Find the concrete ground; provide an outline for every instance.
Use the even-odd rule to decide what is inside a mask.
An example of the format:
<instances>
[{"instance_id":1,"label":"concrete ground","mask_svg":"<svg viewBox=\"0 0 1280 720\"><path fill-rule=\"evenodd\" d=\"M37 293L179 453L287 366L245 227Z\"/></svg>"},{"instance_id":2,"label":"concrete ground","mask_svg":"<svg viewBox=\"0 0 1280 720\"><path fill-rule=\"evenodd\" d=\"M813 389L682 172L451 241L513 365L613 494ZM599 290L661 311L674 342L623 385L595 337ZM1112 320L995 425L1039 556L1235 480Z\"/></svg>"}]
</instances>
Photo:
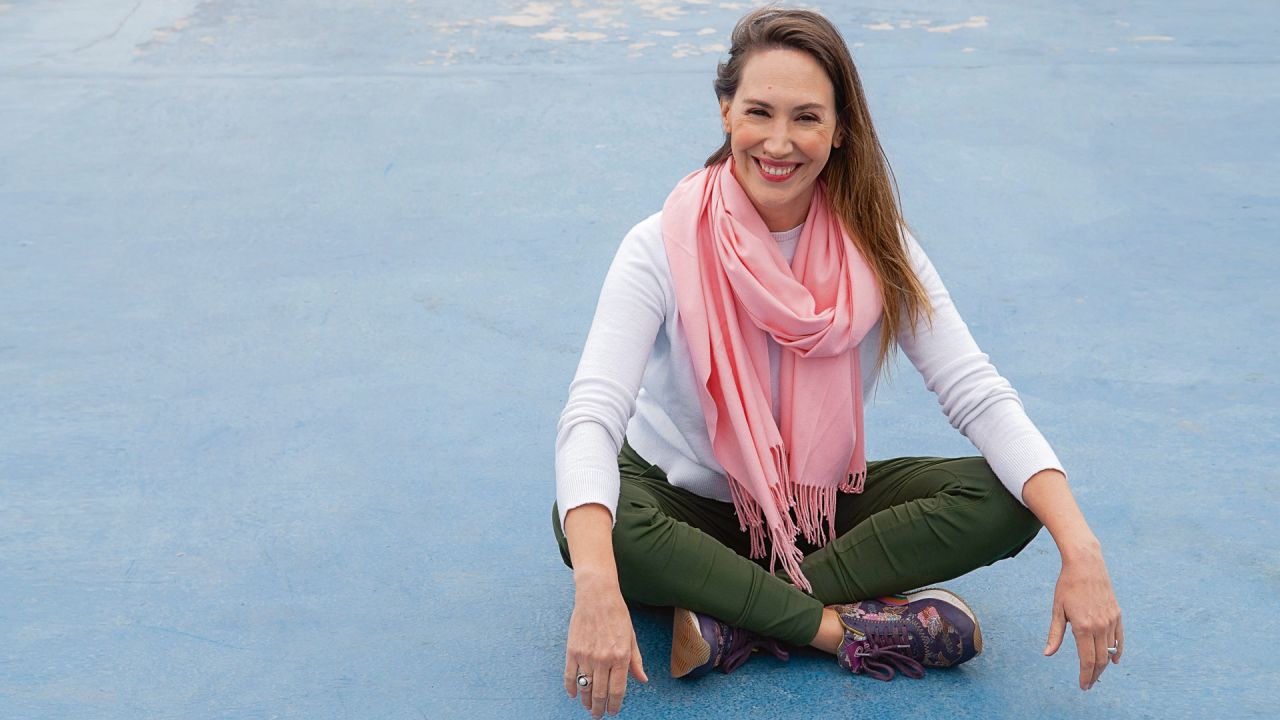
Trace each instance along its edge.
<instances>
[{"instance_id":1,"label":"concrete ground","mask_svg":"<svg viewBox=\"0 0 1280 720\"><path fill-rule=\"evenodd\" d=\"M614 1L9 0L0 4L0 692L0 718L586 718L559 686L573 584L550 535L554 428L606 268L621 237L720 142L710 81L734 21L750 4L682 0ZM852 44L908 216L971 326L1061 456L1108 560L1125 615L1128 654L1090 693L1077 690L1074 648L1042 658L1058 556L1044 533L1019 557L951 582L981 614L988 651L959 670L885 684L840 673L829 658L757 659L735 674L682 683L666 678L670 611L637 608L635 622L652 682L629 693L622 715L633 718L999 717L1104 718L1274 717L1280 693L1277 536L1280 222L1280 6L1267 2L940 2L818 3ZM872 456L971 453L906 363L868 412Z\"/></svg>"}]
</instances>

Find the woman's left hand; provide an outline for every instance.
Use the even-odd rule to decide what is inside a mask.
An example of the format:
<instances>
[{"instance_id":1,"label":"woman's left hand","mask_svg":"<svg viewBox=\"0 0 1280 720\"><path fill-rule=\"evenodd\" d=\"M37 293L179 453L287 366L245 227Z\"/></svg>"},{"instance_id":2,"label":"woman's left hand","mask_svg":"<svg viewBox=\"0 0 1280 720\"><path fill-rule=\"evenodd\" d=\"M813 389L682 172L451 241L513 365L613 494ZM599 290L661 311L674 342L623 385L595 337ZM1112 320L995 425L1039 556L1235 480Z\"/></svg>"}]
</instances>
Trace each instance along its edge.
<instances>
[{"instance_id":1,"label":"woman's left hand","mask_svg":"<svg viewBox=\"0 0 1280 720\"><path fill-rule=\"evenodd\" d=\"M1067 624L1071 625L1080 661L1079 683L1082 690L1089 690L1097 681L1109 663L1119 663L1124 651L1124 640L1121 614L1102 555L1101 548L1095 540L1091 546L1069 556L1064 554L1062 567L1055 589L1048 643L1043 651L1046 656L1056 654L1063 641ZM1115 654L1109 654L1108 648L1116 648Z\"/></svg>"}]
</instances>

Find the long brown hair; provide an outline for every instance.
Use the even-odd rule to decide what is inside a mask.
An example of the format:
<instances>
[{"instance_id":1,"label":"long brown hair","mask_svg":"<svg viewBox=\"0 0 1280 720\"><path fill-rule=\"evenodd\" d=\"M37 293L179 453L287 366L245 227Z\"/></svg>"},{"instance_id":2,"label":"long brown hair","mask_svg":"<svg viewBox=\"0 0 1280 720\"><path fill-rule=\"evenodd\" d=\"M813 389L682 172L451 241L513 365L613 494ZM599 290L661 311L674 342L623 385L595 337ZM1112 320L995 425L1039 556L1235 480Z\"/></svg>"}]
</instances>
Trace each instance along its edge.
<instances>
[{"instance_id":1,"label":"long brown hair","mask_svg":"<svg viewBox=\"0 0 1280 720\"><path fill-rule=\"evenodd\" d=\"M786 48L807 52L822 66L834 86L839 147L833 149L821 176L826 183L828 202L876 276L882 291L883 315L876 367L881 368L895 346L898 331L906 322L914 331L919 317L931 318L932 310L926 293L913 271L903 233L907 226L900 213L896 181L875 131L859 77L847 46L838 30L823 15L807 10L764 7L745 15L734 28L728 60L719 64L714 87L718 100L731 100L736 92L744 66L753 51ZM706 167L721 162L731 155L731 139L727 133L723 145L706 160Z\"/></svg>"}]
</instances>

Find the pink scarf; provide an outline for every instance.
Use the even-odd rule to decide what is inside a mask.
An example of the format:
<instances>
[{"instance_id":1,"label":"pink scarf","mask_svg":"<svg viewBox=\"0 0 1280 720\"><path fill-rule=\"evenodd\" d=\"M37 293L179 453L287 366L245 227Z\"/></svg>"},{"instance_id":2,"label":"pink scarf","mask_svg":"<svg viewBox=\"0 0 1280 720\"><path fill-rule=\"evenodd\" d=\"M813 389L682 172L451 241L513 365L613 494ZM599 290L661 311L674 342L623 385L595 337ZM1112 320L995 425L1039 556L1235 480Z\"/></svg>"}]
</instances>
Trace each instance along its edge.
<instances>
[{"instance_id":1,"label":"pink scarf","mask_svg":"<svg viewBox=\"0 0 1280 720\"><path fill-rule=\"evenodd\" d=\"M861 493L866 474L859 343L881 315L881 298L875 277L826 203L824 183L818 182L792 265L788 265L766 225L733 174L732 159L684 177L664 203L662 227L680 318L688 341L714 455L726 471L741 530L750 532L752 558L764 558L766 527L771 545L771 572L779 560L794 584L809 592L813 590L799 568L804 555L795 544L798 532L818 547L835 535L836 491ZM780 374L780 429L771 412L768 335L782 346Z\"/></svg>"}]
</instances>

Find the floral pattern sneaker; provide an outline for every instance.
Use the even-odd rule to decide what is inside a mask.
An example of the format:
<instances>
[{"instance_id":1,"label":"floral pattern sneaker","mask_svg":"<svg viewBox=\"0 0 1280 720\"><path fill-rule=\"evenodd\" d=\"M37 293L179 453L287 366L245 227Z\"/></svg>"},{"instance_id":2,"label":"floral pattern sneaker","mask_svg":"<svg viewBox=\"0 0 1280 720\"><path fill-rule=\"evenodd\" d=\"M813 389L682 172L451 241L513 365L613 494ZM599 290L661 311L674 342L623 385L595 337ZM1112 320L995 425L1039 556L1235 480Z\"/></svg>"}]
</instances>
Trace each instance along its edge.
<instances>
[{"instance_id":1,"label":"floral pattern sneaker","mask_svg":"<svg viewBox=\"0 0 1280 720\"><path fill-rule=\"evenodd\" d=\"M674 615L671 660L671 675L677 678L684 677L693 678L705 675L717 667L725 674L732 672L746 662L756 650L766 650L785 662L790 655L781 642L740 628L733 627L707 615L677 608Z\"/></svg>"},{"instance_id":2,"label":"floral pattern sneaker","mask_svg":"<svg viewBox=\"0 0 1280 720\"><path fill-rule=\"evenodd\" d=\"M965 662L982 652L982 639L979 624L972 610L955 594L939 588L932 588L905 595L897 595L855 603L831 606L839 615L846 633L836 655L841 667L885 681L890 680L898 673L917 679L923 676L925 667L951 667Z\"/></svg>"}]
</instances>

